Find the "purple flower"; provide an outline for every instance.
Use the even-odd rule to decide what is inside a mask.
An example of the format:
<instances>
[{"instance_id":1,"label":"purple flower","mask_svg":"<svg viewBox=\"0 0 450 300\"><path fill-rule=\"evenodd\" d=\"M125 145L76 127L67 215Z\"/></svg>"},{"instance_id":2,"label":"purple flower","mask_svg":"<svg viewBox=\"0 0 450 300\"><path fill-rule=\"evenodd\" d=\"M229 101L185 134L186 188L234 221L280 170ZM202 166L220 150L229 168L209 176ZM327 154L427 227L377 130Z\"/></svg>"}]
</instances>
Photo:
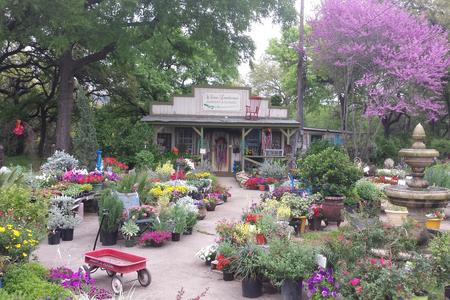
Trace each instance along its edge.
<instances>
[{"instance_id":1,"label":"purple flower","mask_svg":"<svg viewBox=\"0 0 450 300\"><path fill-rule=\"evenodd\" d=\"M330 293L329 289L326 287L322 287L321 290L321 295L324 297L329 297Z\"/></svg>"}]
</instances>

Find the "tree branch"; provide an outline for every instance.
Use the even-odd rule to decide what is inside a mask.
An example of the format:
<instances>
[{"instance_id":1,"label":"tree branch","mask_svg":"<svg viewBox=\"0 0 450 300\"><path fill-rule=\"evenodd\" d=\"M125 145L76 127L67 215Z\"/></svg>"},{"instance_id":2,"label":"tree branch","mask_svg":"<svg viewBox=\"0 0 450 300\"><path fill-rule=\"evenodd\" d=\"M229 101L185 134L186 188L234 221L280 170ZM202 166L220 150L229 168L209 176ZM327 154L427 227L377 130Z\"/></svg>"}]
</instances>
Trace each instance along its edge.
<instances>
[{"instance_id":1,"label":"tree branch","mask_svg":"<svg viewBox=\"0 0 450 300\"><path fill-rule=\"evenodd\" d=\"M98 61L105 59L107 55L114 51L116 47L115 43L114 42L106 46L101 50L97 52L88 55L80 59L74 61L74 69L77 70L82 68L85 66Z\"/></svg>"}]
</instances>

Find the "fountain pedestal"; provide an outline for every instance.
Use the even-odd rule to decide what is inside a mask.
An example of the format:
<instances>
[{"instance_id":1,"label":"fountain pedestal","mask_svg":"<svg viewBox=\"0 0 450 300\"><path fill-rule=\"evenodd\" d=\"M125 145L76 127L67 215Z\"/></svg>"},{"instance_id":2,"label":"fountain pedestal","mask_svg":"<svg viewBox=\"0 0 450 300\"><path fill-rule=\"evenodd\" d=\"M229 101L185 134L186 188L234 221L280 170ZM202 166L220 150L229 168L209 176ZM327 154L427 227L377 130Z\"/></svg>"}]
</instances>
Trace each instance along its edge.
<instances>
[{"instance_id":1,"label":"fountain pedestal","mask_svg":"<svg viewBox=\"0 0 450 300\"><path fill-rule=\"evenodd\" d=\"M410 149L403 149L399 151L399 156L403 157L405 161L412 169L412 179L407 181L407 186L391 186L385 188L386 195L392 204L408 208L408 216L415 221L415 226L412 233L420 244L426 243L429 237L429 234L425 226L426 220L426 214L429 209L446 207L450 200L450 190L443 188L433 187L429 187L429 183L424 178L424 171L426 167L432 164L435 158L439 156L439 152L433 149L426 149L424 142L426 136L422 125L418 124L415 128L412 136L415 141Z\"/></svg>"}]
</instances>

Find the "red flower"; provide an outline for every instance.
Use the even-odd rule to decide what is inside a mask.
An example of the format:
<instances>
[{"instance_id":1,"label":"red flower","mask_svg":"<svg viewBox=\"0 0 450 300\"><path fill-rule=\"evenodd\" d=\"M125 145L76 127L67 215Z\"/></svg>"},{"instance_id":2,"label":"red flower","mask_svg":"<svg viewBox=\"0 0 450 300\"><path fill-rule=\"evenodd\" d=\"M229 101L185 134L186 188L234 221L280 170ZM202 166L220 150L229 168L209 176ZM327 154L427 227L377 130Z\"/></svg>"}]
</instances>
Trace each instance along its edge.
<instances>
[{"instance_id":1,"label":"red flower","mask_svg":"<svg viewBox=\"0 0 450 300\"><path fill-rule=\"evenodd\" d=\"M356 277L350 280L350 284L353 286L358 286L360 282L360 279Z\"/></svg>"},{"instance_id":2,"label":"red flower","mask_svg":"<svg viewBox=\"0 0 450 300\"><path fill-rule=\"evenodd\" d=\"M182 170L180 170L176 172L170 176L170 179L173 180L179 179L182 180L185 178L185 172Z\"/></svg>"},{"instance_id":3,"label":"red flower","mask_svg":"<svg viewBox=\"0 0 450 300\"><path fill-rule=\"evenodd\" d=\"M260 217L260 215L256 214L249 213L246 217L246 223L249 223L254 225Z\"/></svg>"},{"instance_id":4,"label":"red flower","mask_svg":"<svg viewBox=\"0 0 450 300\"><path fill-rule=\"evenodd\" d=\"M231 262L231 260L227 258L223 257L225 256L221 254L222 255L220 255L216 257L217 263L217 267L216 265L217 270L222 271L224 267L228 266Z\"/></svg>"},{"instance_id":5,"label":"red flower","mask_svg":"<svg viewBox=\"0 0 450 300\"><path fill-rule=\"evenodd\" d=\"M105 157L104 160L104 164L107 165L115 166L123 170L127 170L129 167L125 164L121 162L119 162L116 158L112 157Z\"/></svg>"}]
</instances>

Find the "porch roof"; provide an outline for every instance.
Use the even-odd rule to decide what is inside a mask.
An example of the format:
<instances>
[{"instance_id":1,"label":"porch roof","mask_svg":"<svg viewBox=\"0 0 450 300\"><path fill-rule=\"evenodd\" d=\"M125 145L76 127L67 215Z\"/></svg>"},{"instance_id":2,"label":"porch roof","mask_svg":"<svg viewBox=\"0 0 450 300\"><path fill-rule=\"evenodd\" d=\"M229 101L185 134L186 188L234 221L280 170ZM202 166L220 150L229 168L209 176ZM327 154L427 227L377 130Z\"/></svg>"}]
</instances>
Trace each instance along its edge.
<instances>
[{"instance_id":1,"label":"porch roof","mask_svg":"<svg viewBox=\"0 0 450 300\"><path fill-rule=\"evenodd\" d=\"M175 115L147 115L142 118L142 121L147 122L151 124L158 125L185 126L200 126L209 127L232 128L263 128L267 127L276 128L300 128L300 123L295 120L290 119L262 118L255 120L247 120L242 117L206 116L197 116Z\"/></svg>"}]
</instances>

